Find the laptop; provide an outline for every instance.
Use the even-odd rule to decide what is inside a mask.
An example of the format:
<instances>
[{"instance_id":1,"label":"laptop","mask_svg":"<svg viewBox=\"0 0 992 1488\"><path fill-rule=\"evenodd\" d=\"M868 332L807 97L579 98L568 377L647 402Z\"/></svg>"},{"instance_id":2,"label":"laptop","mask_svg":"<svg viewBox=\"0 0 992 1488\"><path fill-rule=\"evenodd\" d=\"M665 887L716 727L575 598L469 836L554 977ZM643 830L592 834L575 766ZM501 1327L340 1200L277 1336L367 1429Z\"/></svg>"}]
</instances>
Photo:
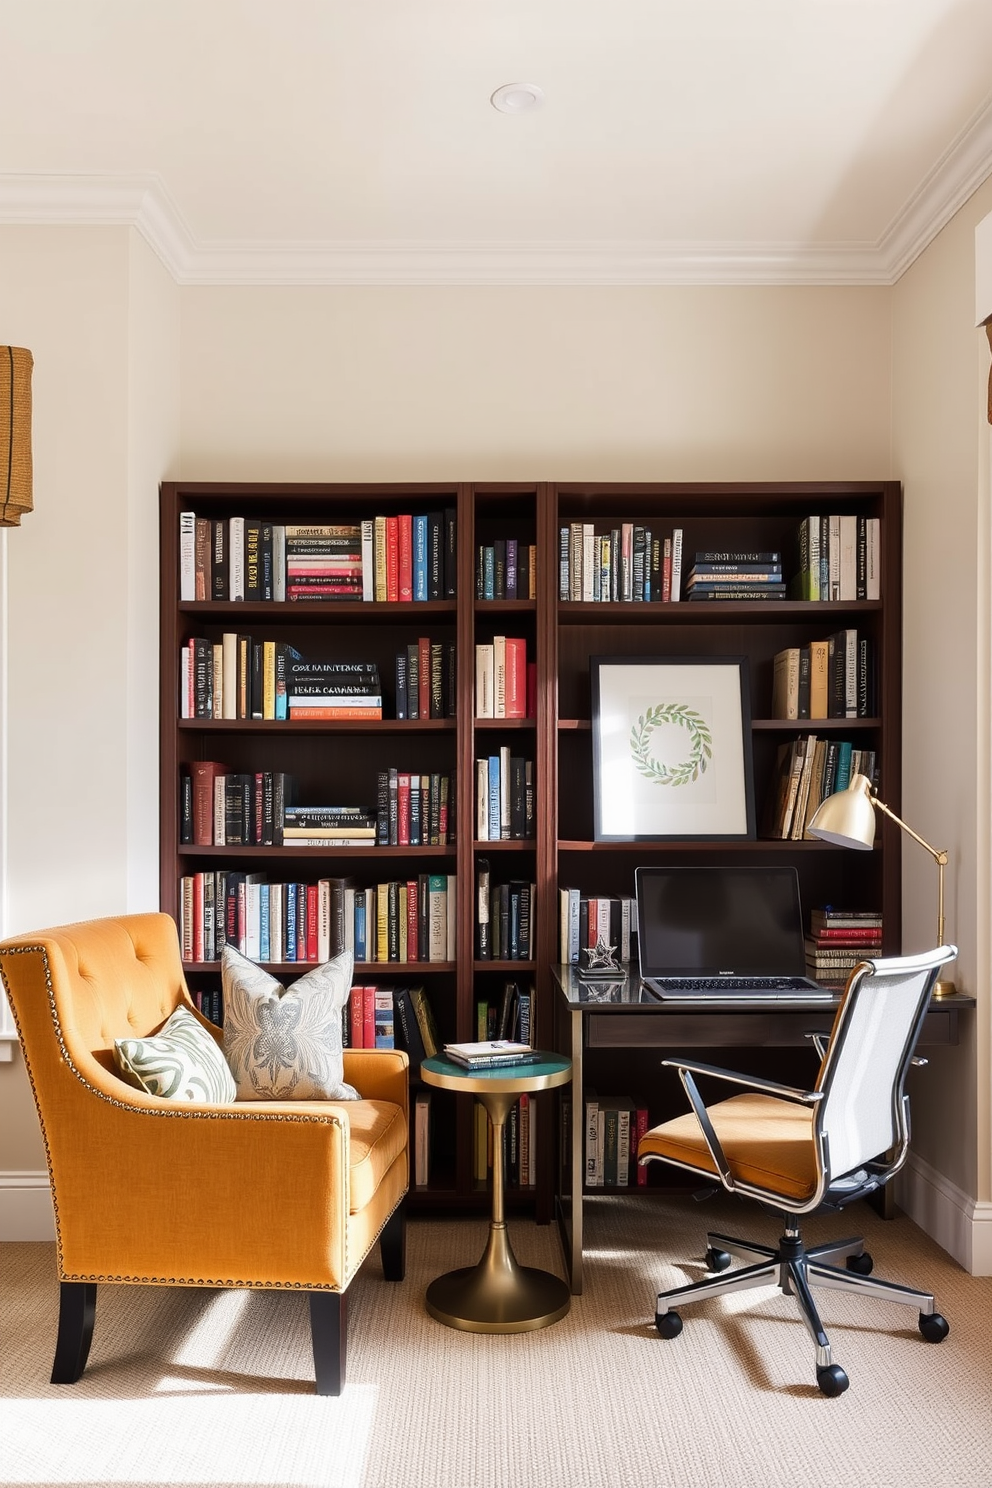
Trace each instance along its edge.
<instances>
[{"instance_id":1,"label":"laptop","mask_svg":"<svg viewBox=\"0 0 992 1488\"><path fill-rule=\"evenodd\" d=\"M805 948L798 873L793 866L704 866L700 867L639 867L635 876L640 977L652 993L664 1000L733 1001L831 1000L836 994L805 975Z\"/></svg>"}]
</instances>

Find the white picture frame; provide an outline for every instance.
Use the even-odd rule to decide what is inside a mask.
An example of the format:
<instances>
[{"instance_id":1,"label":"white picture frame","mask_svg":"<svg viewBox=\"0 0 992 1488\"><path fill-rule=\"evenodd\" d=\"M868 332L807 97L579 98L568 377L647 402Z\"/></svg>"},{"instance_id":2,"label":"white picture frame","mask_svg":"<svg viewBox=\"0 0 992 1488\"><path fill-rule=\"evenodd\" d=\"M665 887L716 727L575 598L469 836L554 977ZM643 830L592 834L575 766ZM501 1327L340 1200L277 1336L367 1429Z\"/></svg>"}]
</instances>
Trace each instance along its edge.
<instances>
[{"instance_id":1,"label":"white picture frame","mask_svg":"<svg viewBox=\"0 0 992 1488\"><path fill-rule=\"evenodd\" d=\"M754 839L755 828L748 665L746 657L594 657L590 659L593 745L594 837L597 842L681 839Z\"/></svg>"}]
</instances>

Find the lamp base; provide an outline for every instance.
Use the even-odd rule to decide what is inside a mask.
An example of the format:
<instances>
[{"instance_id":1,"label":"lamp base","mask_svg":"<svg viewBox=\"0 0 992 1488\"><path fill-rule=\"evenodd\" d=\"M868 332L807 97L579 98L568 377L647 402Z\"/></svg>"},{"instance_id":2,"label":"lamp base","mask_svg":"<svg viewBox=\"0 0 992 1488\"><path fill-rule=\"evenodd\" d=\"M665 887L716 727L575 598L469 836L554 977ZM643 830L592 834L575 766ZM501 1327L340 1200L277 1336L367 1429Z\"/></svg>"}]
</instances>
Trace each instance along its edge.
<instances>
[{"instance_id":1,"label":"lamp base","mask_svg":"<svg viewBox=\"0 0 992 1488\"><path fill-rule=\"evenodd\" d=\"M938 980L934 985L931 995L932 1000L939 1000L946 997L953 996L956 992L956 985L953 981L943 980Z\"/></svg>"}]
</instances>

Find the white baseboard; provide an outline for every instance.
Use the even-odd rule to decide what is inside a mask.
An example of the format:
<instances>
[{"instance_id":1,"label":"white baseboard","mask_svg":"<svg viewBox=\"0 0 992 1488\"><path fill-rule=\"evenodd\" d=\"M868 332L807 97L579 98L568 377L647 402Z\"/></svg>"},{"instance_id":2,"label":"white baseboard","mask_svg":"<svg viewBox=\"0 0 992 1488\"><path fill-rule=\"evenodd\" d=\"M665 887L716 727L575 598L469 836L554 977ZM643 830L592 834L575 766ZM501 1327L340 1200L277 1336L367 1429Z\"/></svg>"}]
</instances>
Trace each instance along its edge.
<instances>
[{"instance_id":1,"label":"white baseboard","mask_svg":"<svg viewBox=\"0 0 992 1488\"><path fill-rule=\"evenodd\" d=\"M0 1242L19 1241L55 1241L55 1229L48 1174L43 1172L0 1172Z\"/></svg>"},{"instance_id":2,"label":"white baseboard","mask_svg":"<svg viewBox=\"0 0 992 1488\"><path fill-rule=\"evenodd\" d=\"M977 1201L953 1184L922 1159L910 1154L906 1166L896 1180L896 1201L906 1214L970 1273L977 1276L992 1276L992 1203Z\"/></svg>"}]
</instances>

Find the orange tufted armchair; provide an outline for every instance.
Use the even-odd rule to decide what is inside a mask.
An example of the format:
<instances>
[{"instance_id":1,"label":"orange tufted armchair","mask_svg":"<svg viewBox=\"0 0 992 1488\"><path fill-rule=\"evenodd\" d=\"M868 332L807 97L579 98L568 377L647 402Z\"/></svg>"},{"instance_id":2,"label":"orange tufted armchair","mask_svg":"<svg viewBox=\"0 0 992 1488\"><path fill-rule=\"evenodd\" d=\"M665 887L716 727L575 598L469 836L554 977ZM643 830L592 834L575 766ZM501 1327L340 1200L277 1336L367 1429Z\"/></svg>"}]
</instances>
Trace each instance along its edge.
<instances>
[{"instance_id":1,"label":"orange tufted armchair","mask_svg":"<svg viewBox=\"0 0 992 1488\"><path fill-rule=\"evenodd\" d=\"M317 1394L338 1395L345 1382L347 1286L378 1239L385 1278L398 1282L404 1275L404 1198L408 1185L408 1061L400 1051L345 1050L344 1076L364 1097L357 1101L240 1101L227 1105L170 1102L135 1089L117 1074L114 1039L152 1034L182 1002L219 1040L219 1032L197 1014L185 985L175 924L166 914L149 913L74 924L6 940L0 946L0 973L14 1014L42 1128L54 1202L61 1297L53 1383L73 1383L83 1373L93 1332L97 1284L102 1281L174 1286L270 1288L308 1292Z\"/></svg>"}]
</instances>

